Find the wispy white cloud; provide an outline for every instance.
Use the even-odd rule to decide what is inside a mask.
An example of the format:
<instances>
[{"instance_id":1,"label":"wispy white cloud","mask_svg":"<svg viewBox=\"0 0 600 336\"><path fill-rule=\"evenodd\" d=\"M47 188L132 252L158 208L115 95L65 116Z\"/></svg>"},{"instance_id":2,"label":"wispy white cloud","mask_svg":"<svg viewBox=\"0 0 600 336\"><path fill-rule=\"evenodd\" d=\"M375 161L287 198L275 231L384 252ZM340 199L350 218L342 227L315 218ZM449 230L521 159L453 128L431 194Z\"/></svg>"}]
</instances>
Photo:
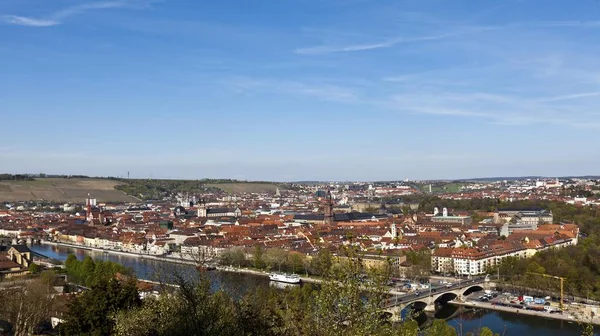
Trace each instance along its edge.
<instances>
[{"instance_id":1,"label":"wispy white cloud","mask_svg":"<svg viewBox=\"0 0 600 336\"><path fill-rule=\"evenodd\" d=\"M416 73L393 76L388 76L381 79L385 82L389 82L393 83L404 84L414 86L424 86L431 85L438 86L442 85L451 86L462 86L467 85L467 81L463 79L454 78L447 76L437 74L434 72L424 72L422 73Z\"/></svg>"},{"instance_id":2,"label":"wispy white cloud","mask_svg":"<svg viewBox=\"0 0 600 336\"><path fill-rule=\"evenodd\" d=\"M0 21L8 24L35 27L49 27L59 25L63 23L63 21L69 17L82 14L94 10L128 7L133 4L122 1L111 1L109 2L97 2L84 4L68 7L50 14L46 17L39 18L14 15L4 15L0 16Z\"/></svg>"},{"instance_id":3,"label":"wispy white cloud","mask_svg":"<svg viewBox=\"0 0 600 336\"><path fill-rule=\"evenodd\" d=\"M320 81L300 81L272 79L259 79L243 77L228 79L223 82L224 85L238 93L255 93L260 92L265 93L289 94L313 97L324 101L341 102L358 102L358 97L355 91L350 88Z\"/></svg>"},{"instance_id":4,"label":"wispy white cloud","mask_svg":"<svg viewBox=\"0 0 600 336\"><path fill-rule=\"evenodd\" d=\"M448 117L474 118L498 125L513 126L544 125L552 125L572 128L587 129L600 129L600 122L590 121L585 111L595 110L595 105L562 107L546 103L534 98L492 93L470 92L411 92L400 95L394 95L381 104L386 107L403 113L420 114ZM578 113L573 113L576 109Z\"/></svg>"},{"instance_id":5,"label":"wispy white cloud","mask_svg":"<svg viewBox=\"0 0 600 336\"><path fill-rule=\"evenodd\" d=\"M125 2L114 1L112 2L100 2L83 4L66 8L62 10L55 12L52 16L53 19L58 20L64 19L70 16L81 14L92 10L107 9L124 7L129 4Z\"/></svg>"},{"instance_id":6,"label":"wispy white cloud","mask_svg":"<svg viewBox=\"0 0 600 336\"><path fill-rule=\"evenodd\" d=\"M0 21L10 24L17 25L36 27L47 27L57 25L61 23L57 21L50 19L38 19L20 16L14 15L0 15Z\"/></svg>"},{"instance_id":7,"label":"wispy white cloud","mask_svg":"<svg viewBox=\"0 0 600 336\"><path fill-rule=\"evenodd\" d=\"M584 98L592 97L596 97L600 96L600 92L588 92L586 93L580 93L567 95L563 95L551 97L544 98L539 101L543 102L552 102L568 100Z\"/></svg>"},{"instance_id":8,"label":"wispy white cloud","mask_svg":"<svg viewBox=\"0 0 600 336\"><path fill-rule=\"evenodd\" d=\"M473 25L455 22L440 26L443 21L435 21L437 32L442 28L451 32L442 34L434 34L422 36L410 37L401 37L384 40L380 42L366 43L359 43L342 45L338 44L329 44L297 48L294 52L298 54L311 55L349 52L364 51L392 47L400 44L427 41L432 41L474 33L485 32L489 32L518 29L536 29L559 28L600 28L600 21L589 20L591 21L544 21L512 22L495 26L477 25ZM506 5L500 5L489 10L492 11L505 7ZM422 23L429 23L429 21L421 22ZM522 1L518 0L517 3Z\"/></svg>"},{"instance_id":9,"label":"wispy white cloud","mask_svg":"<svg viewBox=\"0 0 600 336\"><path fill-rule=\"evenodd\" d=\"M399 44L433 40L439 40L451 36L451 34L442 34L438 35L405 38L397 38L386 40L381 42L361 44L339 45L336 46L332 45L326 45L307 47L299 48L294 51L298 54L311 55L335 53L349 52L370 50L384 48L388 48Z\"/></svg>"},{"instance_id":10,"label":"wispy white cloud","mask_svg":"<svg viewBox=\"0 0 600 336\"><path fill-rule=\"evenodd\" d=\"M596 28L600 27L600 21L596 21L590 20L592 21L555 21L537 22L523 23L519 25L527 25L536 27L540 27L544 28L545 27L549 28L556 27L562 27L585 28Z\"/></svg>"}]
</instances>

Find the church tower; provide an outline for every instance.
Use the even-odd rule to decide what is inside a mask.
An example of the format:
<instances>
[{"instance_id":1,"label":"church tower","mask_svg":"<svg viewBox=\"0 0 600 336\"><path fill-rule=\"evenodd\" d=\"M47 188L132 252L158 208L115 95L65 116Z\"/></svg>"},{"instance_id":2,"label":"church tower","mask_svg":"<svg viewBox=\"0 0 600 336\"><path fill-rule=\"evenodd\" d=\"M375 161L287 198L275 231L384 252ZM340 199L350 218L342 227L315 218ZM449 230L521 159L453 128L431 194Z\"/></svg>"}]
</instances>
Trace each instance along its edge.
<instances>
[{"instance_id":1,"label":"church tower","mask_svg":"<svg viewBox=\"0 0 600 336\"><path fill-rule=\"evenodd\" d=\"M207 211L206 204L204 199L203 199L199 201L198 207L197 216L202 218L207 217Z\"/></svg>"},{"instance_id":2,"label":"church tower","mask_svg":"<svg viewBox=\"0 0 600 336\"><path fill-rule=\"evenodd\" d=\"M333 204L333 200L332 196L331 191L332 190L328 189L327 194L325 208L325 212L324 221L326 225L332 225L334 220Z\"/></svg>"}]
</instances>

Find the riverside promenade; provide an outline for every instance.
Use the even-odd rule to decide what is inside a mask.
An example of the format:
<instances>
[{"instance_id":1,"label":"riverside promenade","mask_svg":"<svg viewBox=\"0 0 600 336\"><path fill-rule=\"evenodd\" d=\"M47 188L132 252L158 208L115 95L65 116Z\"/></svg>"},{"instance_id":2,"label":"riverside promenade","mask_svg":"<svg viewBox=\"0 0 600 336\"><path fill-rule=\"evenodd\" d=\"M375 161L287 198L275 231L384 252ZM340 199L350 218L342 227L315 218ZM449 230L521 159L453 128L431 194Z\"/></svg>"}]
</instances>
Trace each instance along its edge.
<instances>
[{"instance_id":1,"label":"riverside promenade","mask_svg":"<svg viewBox=\"0 0 600 336\"><path fill-rule=\"evenodd\" d=\"M149 260L154 260L173 263L182 264L193 266L198 266L199 263L190 258L188 259L180 257L170 257L132 252L120 251L109 249L79 245L60 242L48 241L41 240L41 244L47 245L68 247L77 249L93 251L117 255L127 256L132 257ZM227 272L245 274L249 274L257 276L268 277L270 272L246 268L242 268L229 266L217 266L216 269L221 272ZM301 281L309 283L320 283L324 280L303 276L301 276Z\"/></svg>"},{"instance_id":2,"label":"riverside promenade","mask_svg":"<svg viewBox=\"0 0 600 336\"><path fill-rule=\"evenodd\" d=\"M40 244L48 245L69 247L78 249L94 251L112 254L119 255L134 257L144 259L165 261L169 262L192 265L199 265L193 260L189 259L168 257L155 255L130 252L94 247L72 244L67 243L50 241L46 241L42 240Z\"/></svg>"},{"instance_id":3,"label":"riverside promenade","mask_svg":"<svg viewBox=\"0 0 600 336\"><path fill-rule=\"evenodd\" d=\"M473 308L477 308L489 310L500 311L521 315L533 316L542 318L560 320L585 324L590 323L594 325L600 325L600 319L587 314L584 309L575 311L570 309L563 312L563 314L552 314L548 312L542 312L497 305L485 302L459 301L457 300L450 302L451 304Z\"/></svg>"}]
</instances>

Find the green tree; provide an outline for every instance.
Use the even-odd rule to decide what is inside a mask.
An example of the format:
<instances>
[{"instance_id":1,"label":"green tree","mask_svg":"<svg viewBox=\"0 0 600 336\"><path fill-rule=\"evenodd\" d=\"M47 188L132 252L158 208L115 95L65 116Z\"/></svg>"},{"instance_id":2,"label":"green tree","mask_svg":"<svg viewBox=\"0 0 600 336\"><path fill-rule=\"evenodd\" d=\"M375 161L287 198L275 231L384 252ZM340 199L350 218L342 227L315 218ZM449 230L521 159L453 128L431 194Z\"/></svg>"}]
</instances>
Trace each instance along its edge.
<instances>
[{"instance_id":1,"label":"green tree","mask_svg":"<svg viewBox=\"0 0 600 336\"><path fill-rule=\"evenodd\" d=\"M398 335L398 331L404 334L416 335L417 329L394 329L382 313L381 308L387 296L387 289L385 285L389 279L390 271L388 267L363 270L362 262L352 250L344 250L345 259L327 272L328 280L321 284L321 289L315 293L313 320L308 326L308 334L333 336L342 335ZM362 280L362 275L366 273L369 279L368 290L365 290L365 284Z\"/></svg>"},{"instance_id":2,"label":"green tree","mask_svg":"<svg viewBox=\"0 0 600 336\"><path fill-rule=\"evenodd\" d=\"M93 276L94 274L95 268L96 266L94 261L90 256L86 256L81 264L79 268L79 279L84 282L87 286L91 286L94 282L95 281Z\"/></svg>"},{"instance_id":3,"label":"green tree","mask_svg":"<svg viewBox=\"0 0 600 336\"><path fill-rule=\"evenodd\" d=\"M253 266L258 269L261 269L265 267L264 257L263 259L264 252L261 246L259 245L255 245L252 257L253 257Z\"/></svg>"},{"instance_id":4,"label":"green tree","mask_svg":"<svg viewBox=\"0 0 600 336\"><path fill-rule=\"evenodd\" d=\"M29 272L33 273L31 274L36 274L41 272L41 268L42 269L40 265L33 263L31 263L28 268Z\"/></svg>"},{"instance_id":5,"label":"green tree","mask_svg":"<svg viewBox=\"0 0 600 336\"><path fill-rule=\"evenodd\" d=\"M290 252L287 258L288 270L294 273L301 271L305 263L305 256L304 258L301 254L294 252Z\"/></svg>"},{"instance_id":6,"label":"green tree","mask_svg":"<svg viewBox=\"0 0 600 336\"><path fill-rule=\"evenodd\" d=\"M78 260L74 254L69 254L65 262L66 271L72 275L74 275L78 273L79 260L78 262Z\"/></svg>"},{"instance_id":7,"label":"green tree","mask_svg":"<svg viewBox=\"0 0 600 336\"><path fill-rule=\"evenodd\" d=\"M83 261L79 261L74 255L70 254L65 262L66 270L67 274L70 276L72 281L85 285L89 287L101 281L109 280L115 276L118 272L124 275L130 275L133 273L131 269L124 268L124 266L114 262L98 260L94 261L91 257L86 256Z\"/></svg>"},{"instance_id":8,"label":"green tree","mask_svg":"<svg viewBox=\"0 0 600 336\"><path fill-rule=\"evenodd\" d=\"M89 335L97 336L112 335L115 322L115 316L119 311L133 309L139 306L141 303L137 289L135 279L132 278L126 282L122 283L115 279L108 280L104 279L93 285L91 289L85 292L74 300L69 304L67 313L64 317L65 323L62 324L59 330L61 335Z\"/></svg>"},{"instance_id":9,"label":"green tree","mask_svg":"<svg viewBox=\"0 0 600 336\"><path fill-rule=\"evenodd\" d=\"M494 333L492 330L487 327L483 327L479 329L478 330L467 333L467 336L499 336L499 334L498 333Z\"/></svg>"},{"instance_id":10,"label":"green tree","mask_svg":"<svg viewBox=\"0 0 600 336\"><path fill-rule=\"evenodd\" d=\"M320 249L317 255L312 258L310 262L310 270L312 274L319 275L324 275L328 272L331 267L333 263L333 259L332 255L330 251L326 249Z\"/></svg>"},{"instance_id":11,"label":"green tree","mask_svg":"<svg viewBox=\"0 0 600 336\"><path fill-rule=\"evenodd\" d=\"M285 265L287 260L288 254L285 250L278 248L271 248L266 250L264 254L264 260L266 265L268 269L281 270L283 266L285 270Z\"/></svg>"},{"instance_id":12,"label":"green tree","mask_svg":"<svg viewBox=\"0 0 600 336\"><path fill-rule=\"evenodd\" d=\"M222 266L223 265L247 266L247 262L244 251L240 248L232 248L221 254L219 262Z\"/></svg>"},{"instance_id":13,"label":"green tree","mask_svg":"<svg viewBox=\"0 0 600 336\"><path fill-rule=\"evenodd\" d=\"M425 336L455 336L457 335L457 331L451 326L446 323L446 322L442 320L437 319L435 320L434 320L431 326L425 330L424 335Z\"/></svg>"},{"instance_id":14,"label":"green tree","mask_svg":"<svg viewBox=\"0 0 600 336\"><path fill-rule=\"evenodd\" d=\"M175 274L175 280L178 286L177 290L162 295L155 299L147 299L140 308L129 310L122 310L116 316L115 334L131 336L142 335L169 335L173 336L196 335L207 335L222 336L239 334L240 325L236 322L235 306L232 300L222 292L211 293L209 280L204 279L197 284L186 280L179 274Z\"/></svg>"}]
</instances>

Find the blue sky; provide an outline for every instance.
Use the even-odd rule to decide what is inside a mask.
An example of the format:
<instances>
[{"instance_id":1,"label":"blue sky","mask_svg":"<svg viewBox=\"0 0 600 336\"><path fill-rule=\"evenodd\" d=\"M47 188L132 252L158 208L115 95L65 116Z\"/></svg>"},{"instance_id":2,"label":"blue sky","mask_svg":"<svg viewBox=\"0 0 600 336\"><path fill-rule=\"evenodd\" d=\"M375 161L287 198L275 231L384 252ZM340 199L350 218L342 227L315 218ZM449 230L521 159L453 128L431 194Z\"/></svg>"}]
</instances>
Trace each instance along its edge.
<instances>
[{"instance_id":1,"label":"blue sky","mask_svg":"<svg viewBox=\"0 0 600 336\"><path fill-rule=\"evenodd\" d=\"M0 171L125 176L129 170L132 177L193 178L213 177L279 180L362 180L459 178L488 176L600 174L600 2L596 0L504 0L500 1L462 0L323 0L183 1L117 0L113 1L61 0L1 0L0 9Z\"/></svg>"}]
</instances>

